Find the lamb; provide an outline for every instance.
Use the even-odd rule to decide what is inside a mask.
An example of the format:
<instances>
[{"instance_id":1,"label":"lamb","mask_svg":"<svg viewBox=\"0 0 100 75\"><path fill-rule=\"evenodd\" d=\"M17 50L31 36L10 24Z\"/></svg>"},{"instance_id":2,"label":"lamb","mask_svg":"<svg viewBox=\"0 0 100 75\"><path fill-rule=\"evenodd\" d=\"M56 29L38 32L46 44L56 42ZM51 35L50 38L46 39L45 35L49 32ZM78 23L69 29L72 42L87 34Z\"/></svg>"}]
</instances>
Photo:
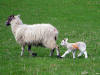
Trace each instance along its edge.
<instances>
[{"instance_id":1,"label":"lamb","mask_svg":"<svg viewBox=\"0 0 100 75\"><path fill-rule=\"evenodd\" d=\"M65 39L61 41L61 45L66 47L67 48L69 49L61 56L63 58L64 57L71 52L72 52L73 56L73 58L75 58L75 54L76 50L79 50L80 52L78 55L79 58L83 53L85 56L85 58L89 58L88 57L86 49L86 44L83 42L70 43L68 42L68 38Z\"/></svg>"},{"instance_id":2,"label":"lamb","mask_svg":"<svg viewBox=\"0 0 100 75\"><path fill-rule=\"evenodd\" d=\"M47 48L50 48L51 49L50 54L50 56L52 56L54 52L54 51L56 48L57 56L60 57L60 53L58 45L57 46L56 42L58 35L58 31L55 27L50 24L35 24L31 25L23 24L22 20L21 20L19 15L16 16L12 15L10 16L9 16L7 21L6 24L7 26L11 25L12 32L16 40L16 42L20 44L21 46L22 51L21 52L21 56L23 55L25 46L27 45L28 47L28 51L31 55L35 56L37 55L36 53L32 53L31 48L32 45L37 46L41 45Z\"/></svg>"}]
</instances>

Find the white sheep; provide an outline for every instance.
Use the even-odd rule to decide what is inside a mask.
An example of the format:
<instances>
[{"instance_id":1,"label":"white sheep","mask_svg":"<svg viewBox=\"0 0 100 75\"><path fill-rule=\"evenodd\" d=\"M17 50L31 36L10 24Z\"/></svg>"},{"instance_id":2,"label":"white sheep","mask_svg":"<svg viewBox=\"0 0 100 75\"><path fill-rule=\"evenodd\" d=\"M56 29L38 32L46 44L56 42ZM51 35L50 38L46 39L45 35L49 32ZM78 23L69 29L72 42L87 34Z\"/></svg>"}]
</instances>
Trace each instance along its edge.
<instances>
[{"instance_id":1,"label":"white sheep","mask_svg":"<svg viewBox=\"0 0 100 75\"><path fill-rule=\"evenodd\" d=\"M68 42L68 38L65 39L61 41L61 45L66 47L68 50L60 57L64 57L71 52L72 52L73 56L73 58L75 58L75 54L76 50L79 50L80 52L78 55L79 58L83 53L85 56L85 58L88 58L86 48L86 44L83 42L70 43Z\"/></svg>"},{"instance_id":2,"label":"white sheep","mask_svg":"<svg viewBox=\"0 0 100 75\"><path fill-rule=\"evenodd\" d=\"M23 55L25 46L27 45L28 46L28 50L31 55L35 56L37 55L36 53L32 53L31 50L31 46L34 45L39 46L37 45L42 45L46 47L46 48L50 48L51 49L50 56L52 56L55 49L56 49L57 55L58 56L60 57L60 54L59 49L56 43L56 40L58 35L58 31L55 27L50 24L35 24L31 25L23 24L22 20L20 19L19 15L16 16L12 15L10 16L9 16L7 21L6 23L7 27L9 25L11 25L11 28L13 33L16 40L21 46L22 50L21 52L21 56Z\"/></svg>"}]
</instances>

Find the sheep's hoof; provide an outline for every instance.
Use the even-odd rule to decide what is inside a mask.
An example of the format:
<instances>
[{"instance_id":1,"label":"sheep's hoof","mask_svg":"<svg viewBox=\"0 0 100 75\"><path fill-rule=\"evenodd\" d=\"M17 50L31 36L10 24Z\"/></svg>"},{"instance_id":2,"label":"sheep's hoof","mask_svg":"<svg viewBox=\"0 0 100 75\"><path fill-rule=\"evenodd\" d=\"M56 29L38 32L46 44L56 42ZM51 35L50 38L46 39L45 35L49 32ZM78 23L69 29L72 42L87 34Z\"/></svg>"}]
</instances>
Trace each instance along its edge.
<instances>
[{"instance_id":1,"label":"sheep's hoof","mask_svg":"<svg viewBox=\"0 0 100 75\"><path fill-rule=\"evenodd\" d=\"M37 56L37 53L32 53L32 56Z\"/></svg>"},{"instance_id":2,"label":"sheep's hoof","mask_svg":"<svg viewBox=\"0 0 100 75\"><path fill-rule=\"evenodd\" d=\"M59 55L57 55L57 58L63 58Z\"/></svg>"},{"instance_id":3,"label":"sheep's hoof","mask_svg":"<svg viewBox=\"0 0 100 75\"><path fill-rule=\"evenodd\" d=\"M64 58L60 56L59 58Z\"/></svg>"}]
</instances>

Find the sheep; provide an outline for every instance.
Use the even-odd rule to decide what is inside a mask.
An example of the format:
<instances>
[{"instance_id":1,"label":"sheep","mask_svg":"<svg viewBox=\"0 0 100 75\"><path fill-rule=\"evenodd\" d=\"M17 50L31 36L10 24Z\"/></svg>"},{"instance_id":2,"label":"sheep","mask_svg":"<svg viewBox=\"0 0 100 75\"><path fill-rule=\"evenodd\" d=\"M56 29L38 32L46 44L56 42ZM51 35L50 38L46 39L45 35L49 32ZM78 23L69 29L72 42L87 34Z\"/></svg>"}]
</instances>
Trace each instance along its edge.
<instances>
[{"instance_id":1,"label":"sheep","mask_svg":"<svg viewBox=\"0 0 100 75\"><path fill-rule=\"evenodd\" d=\"M83 42L70 43L68 42L68 38L65 39L61 41L61 45L66 47L67 48L69 49L61 56L63 58L64 57L71 52L72 52L73 56L73 60L75 58L75 54L76 50L79 50L80 52L78 55L79 58L83 53L85 56L85 58L89 58L88 57L86 49L86 44Z\"/></svg>"},{"instance_id":2,"label":"sheep","mask_svg":"<svg viewBox=\"0 0 100 75\"><path fill-rule=\"evenodd\" d=\"M27 45L28 46L28 50L29 54L34 56L38 55L36 53L32 53L31 48L32 44L33 46L37 46L41 45L47 48L50 48L51 49L50 54L50 56L52 56L54 52L54 51L56 48L57 56L60 57L60 53L58 45L57 46L56 42L58 35L58 31L55 27L50 24L35 24L31 25L23 24L22 20L21 20L19 15L13 16L15 15L10 15L12 16L9 16L7 21L6 24L7 26L11 25L12 32L15 38L17 43L21 45L21 51L22 49L21 54L22 57L23 55L25 46Z\"/></svg>"}]
</instances>

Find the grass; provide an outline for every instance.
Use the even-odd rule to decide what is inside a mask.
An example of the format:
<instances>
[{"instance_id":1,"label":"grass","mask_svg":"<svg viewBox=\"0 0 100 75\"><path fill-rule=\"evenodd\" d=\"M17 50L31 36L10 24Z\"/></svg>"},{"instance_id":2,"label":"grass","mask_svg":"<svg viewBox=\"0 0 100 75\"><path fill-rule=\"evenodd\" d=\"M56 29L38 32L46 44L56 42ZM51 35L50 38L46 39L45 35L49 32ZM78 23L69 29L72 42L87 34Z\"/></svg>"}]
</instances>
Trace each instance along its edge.
<instances>
[{"instance_id":1,"label":"grass","mask_svg":"<svg viewBox=\"0 0 100 75\"><path fill-rule=\"evenodd\" d=\"M100 37L100 11L100 1L98 0L0 0L0 75L95 75L99 74L100 75ZM61 47L60 44L61 40L66 37L70 38L69 39L69 42L83 41L86 42L87 46L87 50L89 57L88 59L84 59L84 55L80 58L72 59L72 54L67 55L66 58L62 59L60 59L56 58L56 52L53 57L49 57L49 49L40 47L32 47L32 51L36 52L39 55L36 57L29 56L27 50L25 52L23 57L20 56L20 54L21 50L19 45L17 44L11 31L11 29L10 27L6 27L5 22L10 14L20 14L23 21L23 23L29 24L44 23L49 23L54 25L59 31L59 36L57 42L57 43L60 47L60 51L62 55L65 52L66 48Z\"/></svg>"}]
</instances>

